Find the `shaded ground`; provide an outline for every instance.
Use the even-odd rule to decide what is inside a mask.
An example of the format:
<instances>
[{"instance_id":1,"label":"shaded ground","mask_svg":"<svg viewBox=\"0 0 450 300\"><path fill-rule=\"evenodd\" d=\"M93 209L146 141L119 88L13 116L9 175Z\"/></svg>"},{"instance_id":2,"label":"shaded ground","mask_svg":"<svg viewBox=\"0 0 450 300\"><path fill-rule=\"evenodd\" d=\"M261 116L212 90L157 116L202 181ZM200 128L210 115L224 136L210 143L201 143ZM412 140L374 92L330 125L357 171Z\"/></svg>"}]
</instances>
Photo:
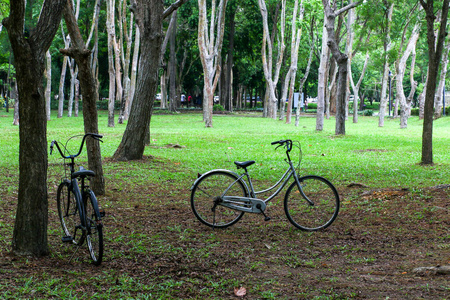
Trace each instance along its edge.
<instances>
[{"instance_id":1,"label":"shaded ground","mask_svg":"<svg viewBox=\"0 0 450 300\"><path fill-rule=\"evenodd\" d=\"M230 299L237 298L233 293L235 287L245 287L247 291L246 299L341 299L354 298L377 299L448 299L450 292L450 276L426 274L419 276L411 271L417 266L450 265L450 186L442 186L413 190L372 190L365 186L338 187L342 200L342 209L335 223L324 232L308 233L294 229L284 215L281 197L276 198L266 212L273 218L265 223L263 216L247 214L235 225L225 230L211 230L197 221L190 208L188 186L169 192L170 182L141 186L115 181L107 195L100 200L107 213L105 220L106 250L104 262L99 268L91 265L84 247L74 254L75 248L60 243L60 230L56 215L55 201L50 200L49 241L52 255L41 259L17 258L8 253L12 232L15 199L2 189L0 208L1 251L0 256L0 293L5 298L65 298L70 296L80 298L113 298L122 297L175 299L180 298L215 299ZM50 199L55 199L55 188L50 187Z\"/></svg>"}]
</instances>

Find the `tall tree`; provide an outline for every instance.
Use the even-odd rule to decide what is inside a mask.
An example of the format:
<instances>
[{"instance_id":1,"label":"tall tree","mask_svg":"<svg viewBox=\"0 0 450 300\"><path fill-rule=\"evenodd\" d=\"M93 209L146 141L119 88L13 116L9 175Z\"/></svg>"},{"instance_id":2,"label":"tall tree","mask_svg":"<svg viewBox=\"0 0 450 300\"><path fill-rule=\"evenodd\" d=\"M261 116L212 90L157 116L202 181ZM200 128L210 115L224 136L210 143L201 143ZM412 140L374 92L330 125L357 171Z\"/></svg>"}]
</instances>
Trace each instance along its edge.
<instances>
[{"instance_id":1,"label":"tall tree","mask_svg":"<svg viewBox=\"0 0 450 300\"><path fill-rule=\"evenodd\" d=\"M445 85L447 70L449 59L448 60L450 48L450 41L447 41L446 46L445 44L442 60L441 70L439 83L436 94L434 106L435 108L434 114L434 118L439 118L442 116L443 106L443 99L444 95Z\"/></svg>"},{"instance_id":2,"label":"tall tree","mask_svg":"<svg viewBox=\"0 0 450 300\"><path fill-rule=\"evenodd\" d=\"M278 100L276 96L276 87L278 82L285 49L286 48L284 40L285 26L286 0L281 0L281 15L280 32L277 39L279 43L278 46L278 54L275 66L273 66L274 38L274 33L270 34L268 23L268 12L265 0L258 0L259 5L263 21L263 28L262 57L263 67L266 83L267 90L266 91L268 117L276 119L277 113L277 106Z\"/></svg>"},{"instance_id":3,"label":"tall tree","mask_svg":"<svg viewBox=\"0 0 450 300\"><path fill-rule=\"evenodd\" d=\"M419 0L426 14L427 28L427 39L429 60L427 84L425 100L424 115L422 142L422 151L421 164L433 164L432 144L433 124L433 107L436 90L437 76L445 39L449 8L449 0L443 0L442 5L440 21L437 42L434 29L436 17L434 7L434 0Z\"/></svg>"},{"instance_id":4,"label":"tall tree","mask_svg":"<svg viewBox=\"0 0 450 300\"><path fill-rule=\"evenodd\" d=\"M145 139L148 135L150 122L158 81L158 73L161 51L161 45L163 40L162 29L163 20L171 14L176 9L187 0L180 0L173 4L165 10L162 1L156 0L133 0L130 8L134 14L142 40L140 47L139 68L137 84L135 96L132 103L129 120L120 144L114 154L113 158L121 161L141 159L143 155L145 147Z\"/></svg>"},{"instance_id":5,"label":"tall tree","mask_svg":"<svg viewBox=\"0 0 450 300\"><path fill-rule=\"evenodd\" d=\"M211 0L211 6L210 23L208 26L208 18L206 0L198 0L199 8L198 41L200 56L203 68L204 76L203 99L203 117L206 127L212 127L212 122L213 100L215 91L219 80L221 55L223 41L225 22L225 12L227 4L227 0L220 0L218 7L215 0Z\"/></svg>"},{"instance_id":6,"label":"tall tree","mask_svg":"<svg viewBox=\"0 0 450 300\"><path fill-rule=\"evenodd\" d=\"M115 43L116 45L115 38L115 0L106 0L107 14L106 26L108 37L108 61L109 83L109 89L108 112L108 127L114 127L114 112L116 89L116 72L118 71L115 67Z\"/></svg>"},{"instance_id":7,"label":"tall tree","mask_svg":"<svg viewBox=\"0 0 450 300\"><path fill-rule=\"evenodd\" d=\"M52 72L51 71L51 54L49 50L46 53L46 72L45 70L46 78L45 98L46 106L46 112L47 120L51 120L51 76Z\"/></svg>"},{"instance_id":8,"label":"tall tree","mask_svg":"<svg viewBox=\"0 0 450 300\"><path fill-rule=\"evenodd\" d=\"M389 8L386 15L386 20L385 22L386 26L384 38L383 43L383 75L382 80L381 95L379 117L379 121L378 126L383 128L384 124L384 119L386 111L387 104L388 98L389 100L389 95L387 95L387 91L389 68L389 54L392 45L390 36L391 32L392 14L393 16L394 5L394 1L389 4Z\"/></svg>"},{"instance_id":9,"label":"tall tree","mask_svg":"<svg viewBox=\"0 0 450 300\"><path fill-rule=\"evenodd\" d=\"M74 14L71 0L66 0L66 6L64 10L64 18L72 41L70 49L61 49L60 52L74 59L79 67L80 86L83 97L83 116L85 133L98 133L98 119L96 105L98 98L98 90L95 78L90 64L91 56L91 52L87 49L79 29L76 18ZM97 195L103 195L105 192L105 184L104 180L99 141L92 139L86 139L86 146L88 157L88 163L89 169L95 172L96 176L91 179L91 187Z\"/></svg>"},{"instance_id":10,"label":"tall tree","mask_svg":"<svg viewBox=\"0 0 450 300\"><path fill-rule=\"evenodd\" d=\"M336 0L333 2L333 6L330 5L329 0L322 0L325 12L326 20L326 26L328 39L327 44L338 65L337 95L336 116L336 120L335 135L345 135L345 97L347 89L347 79L348 67L347 65L348 55L342 52L339 47L335 33L335 18L348 10L353 8L361 3L360 1L356 2L352 2L344 7L338 10Z\"/></svg>"},{"instance_id":11,"label":"tall tree","mask_svg":"<svg viewBox=\"0 0 450 300\"><path fill-rule=\"evenodd\" d=\"M409 105L411 100L407 101L406 97L404 93L403 83L403 79L405 74L407 61L411 54L413 56L411 67L412 73L414 69L415 53L415 49L417 41L419 37L419 24L416 24L412 32L408 42L405 50L397 65L396 76L396 84L397 98L399 99L401 116L401 120L400 128L407 128L408 111L408 101ZM417 85L414 81L410 94L410 95L407 99L411 99Z\"/></svg>"},{"instance_id":12,"label":"tall tree","mask_svg":"<svg viewBox=\"0 0 450 300\"><path fill-rule=\"evenodd\" d=\"M49 48L59 26L65 0L44 0L36 27L27 33L24 29L26 0L16 0L10 2L10 16L2 21L7 30L15 58L15 65L20 102L19 111L20 120L19 135L20 140L19 151L19 181L18 202L12 244L13 251L20 255L29 255L42 256L48 254L47 232L48 220L47 177L47 168L48 162L47 147L45 98L43 88L43 79L46 59L45 54Z\"/></svg>"}]
</instances>

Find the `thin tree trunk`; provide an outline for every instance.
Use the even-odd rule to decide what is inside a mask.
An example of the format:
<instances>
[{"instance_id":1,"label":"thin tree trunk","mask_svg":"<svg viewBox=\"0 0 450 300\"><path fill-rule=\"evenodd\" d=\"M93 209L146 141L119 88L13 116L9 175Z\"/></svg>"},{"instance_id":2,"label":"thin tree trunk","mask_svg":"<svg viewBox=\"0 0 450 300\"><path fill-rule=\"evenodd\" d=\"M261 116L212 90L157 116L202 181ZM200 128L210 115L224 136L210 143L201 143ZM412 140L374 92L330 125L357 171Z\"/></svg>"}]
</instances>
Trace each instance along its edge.
<instances>
[{"instance_id":1,"label":"thin tree trunk","mask_svg":"<svg viewBox=\"0 0 450 300\"><path fill-rule=\"evenodd\" d=\"M126 114L125 116L125 120L128 120L130 113L131 107L134 99L136 86L137 72L138 64L139 60L140 42L140 31L138 26L136 24L135 42L131 70L131 75L130 86L129 95L128 97L129 101L128 106L126 103L125 110Z\"/></svg>"},{"instance_id":2,"label":"thin tree trunk","mask_svg":"<svg viewBox=\"0 0 450 300\"><path fill-rule=\"evenodd\" d=\"M51 56L50 51L46 51L46 87L45 92L46 112L47 120L48 122L51 118L51 72Z\"/></svg>"},{"instance_id":3,"label":"thin tree trunk","mask_svg":"<svg viewBox=\"0 0 450 300\"><path fill-rule=\"evenodd\" d=\"M176 63L177 65L176 56L176 32L177 12L175 11L172 15L173 20L175 25L172 28L171 32L166 34L170 35L169 41L170 39L170 49L169 70L169 110L176 113L178 106L178 95L176 91Z\"/></svg>"},{"instance_id":4,"label":"thin tree trunk","mask_svg":"<svg viewBox=\"0 0 450 300\"><path fill-rule=\"evenodd\" d=\"M115 0L106 0L107 12L107 19L106 23L108 39L108 61L109 83L109 89L108 112L108 127L115 127L114 114L115 97L116 87L116 75L114 55L115 43L115 20L114 16L115 6Z\"/></svg>"},{"instance_id":5,"label":"thin tree trunk","mask_svg":"<svg viewBox=\"0 0 450 300\"><path fill-rule=\"evenodd\" d=\"M326 22L326 17L324 17L324 23L322 35L322 45L318 75L318 93L317 102L316 125L316 131L323 131L324 120L325 104L327 77L327 68L329 57L329 49L327 45L328 35L327 37Z\"/></svg>"},{"instance_id":6,"label":"thin tree trunk","mask_svg":"<svg viewBox=\"0 0 450 300\"><path fill-rule=\"evenodd\" d=\"M285 49L286 47L284 43L285 20L286 4L286 0L281 0L281 16L280 33L278 39L279 43L278 50L278 55L274 71L271 63L273 59L274 43L272 41L274 38L274 34L270 35L268 24L268 15L265 0L258 0L258 2L263 20L263 34L262 57L263 68L268 90L268 96L267 107L268 117L276 119L277 111L277 106L278 100L276 96L276 86L278 82Z\"/></svg>"},{"instance_id":7,"label":"thin tree trunk","mask_svg":"<svg viewBox=\"0 0 450 300\"><path fill-rule=\"evenodd\" d=\"M378 126L383 128L384 124L384 119L386 111L387 103L390 96L386 94L387 90L389 71L389 51L390 53L392 42L391 44L390 33L392 20L393 10L395 2L392 2L389 8L387 16L387 28L384 43L384 62L382 82L381 95L380 105L379 118L379 122Z\"/></svg>"},{"instance_id":8,"label":"thin tree trunk","mask_svg":"<svg viewBox=\"0 0 450 300\"><path fill-rule=\"evenodd\" d=\"M442 115L443 101L443 95L445 86L445 82L447 71L448 63L449 59L448 59L450 48L450 43L448 40L443 53L441 69L440 78L435 99L434 108L434 118L436 119L441 117Z\"/></svg>"},{"instance_id":9,"label":"thin tree trunk","mask_svg":"<svg viewBox=\"0 0 450 300\"><path fill-rule=\"evenodd\" d=\"M405 74L406 66L407 61L409 57L414 51L419 35L419 29L418 24L416 24L411 34L410 38L408 42L407 47L398 64L396 78L396 85L397 97L401 107L400 108L401 117L400 118L400 128L407 128L407 121L408 117L407 112L408 111L406 98L404 93L403 84L403 79ZM411 67L414 68L414 66Z\"/></svg>"},{"instance_id":10,"label":"thin tree trunk","mask_svg":"<svg viewBox=\"0 0 450 300\"><path fill-rule=\"evenodd\" d=\"M96 102L98 99L98 91L95 78L90 63L90 52L86 47L78 27L73 11L71 0L67 0L64 12L64 18L72 40L72 46L68 49L59 50L62 54L67 55L75 59L79 68L80 87L83 95L83 117L85 133L98 133L98 120ZM93 191L98 195L104 195L105 191L105 184L101 159L101 154L99 141L89 138L86 141L86 146L88 157L88 166L90 170L94 171L96 175L91 179L90 186Z\"/></svg>"},{"instance_id":11,"label":"thin tree trunk","mask_svg":"<svg viewBox=\"0 0 450 300\"><path fill-rule=\"evenodd\" d=\"M220 72L220 64L221 58L220 54L222 49L224 31L225 11L227 3L227 0L221 0L216 12L216 1L212 0L210 22L210 26L207 25L207 17L206 0L198 0L199 8L198 42L200 53L200 58L202 63L204 74L203 101L203 117L206 127L212 127L212 119L213 101L214 93L218 83ZM217 28L217 33L215 33L215 28ZM216 13L218 14L217 18L215 17Z\"/></svg>"}]
</instances>

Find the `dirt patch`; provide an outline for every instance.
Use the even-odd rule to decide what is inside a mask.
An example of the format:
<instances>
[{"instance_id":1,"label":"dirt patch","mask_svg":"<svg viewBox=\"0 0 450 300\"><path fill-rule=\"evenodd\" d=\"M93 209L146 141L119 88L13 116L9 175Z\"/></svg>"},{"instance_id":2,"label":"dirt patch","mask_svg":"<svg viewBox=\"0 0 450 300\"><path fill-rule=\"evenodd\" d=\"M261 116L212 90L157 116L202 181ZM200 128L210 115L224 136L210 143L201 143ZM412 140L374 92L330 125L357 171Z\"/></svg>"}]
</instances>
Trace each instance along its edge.
<instances>
[{"instance_id":1,"label":"dirt patch","mask_svg":"<svg viewBox=\"0 0 450 300\"><path fill-rule=\"evenodd\" d=\"M247 214L235 225L225 230L213 230L199 223L190 209L189 190L172 191L168 185L153 184L144 186L128 185L124 180L100 199L107 213L105 220L105 259L100 267L91 266L85 248L75 253L74 248L60 243L61 237L54 201L50 200L49 232L50 256L39 259L15 257L8 253L10 238L1 240L0 265L0 283L4 293L25 298L62 297L52 292L69 288L73 295L81 298L102 295L106 297L139 297L143 295L174 299L204 298L235 299L234 289L244 287L247 292L246 299L310 299L314 298L341 299L355 298L374 299L443 299L449 296L449 276L430 273L419 274L412 271L416 268L450 264L450 217L450 186L431 187L413 191L393 189L359 190L354 187L338 187L342 200L342 208L337 220L326 230L314 233L298 231L286 220L281 197L275 198L268 207L267 214L273 219L267 223L262 216ZM2 189L0 205L0 227L2 235L11 237L16 200ZM24 285L24 278L32 278L35 288L18 293L19 287ZM152 157L146 157L143 162L153 161ZM55 194L51 192L48 199L55 199Z\"/></svg>"}]
</instances>

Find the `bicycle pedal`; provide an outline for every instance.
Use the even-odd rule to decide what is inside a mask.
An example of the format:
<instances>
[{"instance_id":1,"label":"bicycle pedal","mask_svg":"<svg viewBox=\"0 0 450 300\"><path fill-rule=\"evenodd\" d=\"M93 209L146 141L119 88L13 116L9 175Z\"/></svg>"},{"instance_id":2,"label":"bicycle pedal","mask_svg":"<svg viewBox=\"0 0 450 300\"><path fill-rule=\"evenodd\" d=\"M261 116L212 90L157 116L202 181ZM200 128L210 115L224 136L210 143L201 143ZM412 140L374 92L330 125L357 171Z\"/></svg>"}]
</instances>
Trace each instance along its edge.
<instances>
[{"instance_id":1,"label":"bicycle pedal","mask_svg":"<svg viewBox=\"0 0 450 300\"><path fill-rule=\"evenodd\" d=\"M62 242L65 243L69 243L73 242L73 237L71 236L63 236L62 238Z\"/></svg>"},{"instance_id":2,"label":"bicycle pedal","mask_svg":"<svg viewBox=\"0 0 450 300\"><path fill-rule=\"evenodd\" d=\"M102 209L99 210L100 216L101 218L105 217L106 214L104 210Z\"/></svg>"}]
</instances>

